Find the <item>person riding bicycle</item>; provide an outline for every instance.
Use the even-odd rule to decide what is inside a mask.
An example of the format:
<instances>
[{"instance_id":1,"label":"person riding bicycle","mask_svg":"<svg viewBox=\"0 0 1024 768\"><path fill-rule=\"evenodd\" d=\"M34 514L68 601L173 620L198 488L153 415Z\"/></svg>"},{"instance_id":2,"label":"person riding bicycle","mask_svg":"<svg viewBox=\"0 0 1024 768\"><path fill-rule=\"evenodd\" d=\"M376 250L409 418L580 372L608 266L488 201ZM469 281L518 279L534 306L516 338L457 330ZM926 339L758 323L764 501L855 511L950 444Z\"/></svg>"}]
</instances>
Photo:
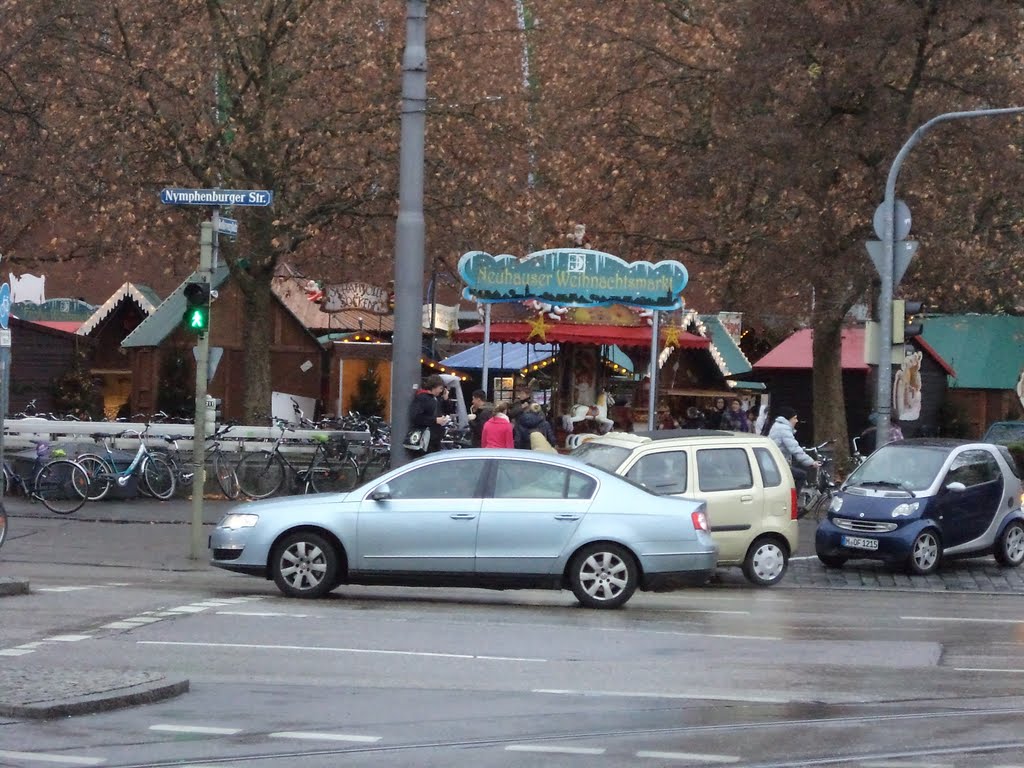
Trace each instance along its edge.
<instances>
[{"instance_id":1,"label":"person riding bicycle","mask_svg":"<svg viewBox=\"0 0 1024 768\"><path fill-rule=\"evenodd\" d=\"M797 493L801 490L806 480L807 475L806 468L821 467L820 462L814 460L802 449L795 437L795 427L798 421L797 412L792 407L783 406L776 409L776 419L772 425L768 435L778 446L789 462Z\"/></svg>"}]
</instances>

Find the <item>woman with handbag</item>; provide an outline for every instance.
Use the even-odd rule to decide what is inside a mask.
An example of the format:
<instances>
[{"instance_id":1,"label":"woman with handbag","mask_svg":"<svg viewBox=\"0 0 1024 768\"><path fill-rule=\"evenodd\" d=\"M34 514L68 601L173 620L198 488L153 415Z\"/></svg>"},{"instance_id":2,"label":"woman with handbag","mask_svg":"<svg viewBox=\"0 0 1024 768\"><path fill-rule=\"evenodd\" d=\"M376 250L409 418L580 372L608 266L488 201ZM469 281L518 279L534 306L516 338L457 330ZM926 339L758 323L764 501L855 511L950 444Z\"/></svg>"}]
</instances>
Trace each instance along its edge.
<instances>
[{"instance_id":1,"label":"woman with handbag","mask_svg":"<svg viewBox=\"0 0 1024 768\"><path fill-rule=\"evenodd\" d=\"M445 386L440 376L435 374L424 378L423 386L415 395L411 403L409 420L410 432L404 443L405 447L413 453L428 453L440 450L444 429L450 418L442 413L441 403L439 399ZM424 429L428 436L424 441L421 436ZM419 450L411 446L422 446ZM413 435L414 431L421 434Z\"/></svg>"}]
</instances>

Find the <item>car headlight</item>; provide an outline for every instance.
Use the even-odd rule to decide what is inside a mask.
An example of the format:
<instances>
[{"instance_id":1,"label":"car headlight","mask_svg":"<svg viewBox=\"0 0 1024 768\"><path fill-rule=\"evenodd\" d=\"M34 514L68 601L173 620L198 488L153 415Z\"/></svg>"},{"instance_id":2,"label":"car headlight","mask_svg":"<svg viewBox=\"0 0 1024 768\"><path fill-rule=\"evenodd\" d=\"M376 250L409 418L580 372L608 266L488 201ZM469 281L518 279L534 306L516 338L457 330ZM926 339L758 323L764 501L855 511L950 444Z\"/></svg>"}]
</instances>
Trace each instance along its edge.
<instances>
[{"instance_id":1,"label":"car headlight","mask_svg":"<svg viewBox=\"0 0 1024 768\"><path fill-rule=\"evenodd\" d=\"M218 527L233 530L237 530L243 528L253 527L258 523L259 516L255 514L243 513L228 514L223 518Z\"/></svg>"},{"instance_id":2,"label":"car headlight","mask_svg":"<svg viewBox=\"0 0 1024 768\"><path fill-rule=\"evenodd\" d=\"M830 510L832 512L839 512L843 504L843 497L839 495L835 495L831 501Z\"/></svg>"},{"instance_id":3,"label":"car headlight","mask_svg":"<svg viewBox=\"0 0 1024 768\"><path fill-rule=\"evenodd\" d=\"M907 503L901 504L894 508L891 513L893 518L904 516L908 516L914 513L919 509L919 502L913 502L911 503Z\"/></svg>"}]
</instances>

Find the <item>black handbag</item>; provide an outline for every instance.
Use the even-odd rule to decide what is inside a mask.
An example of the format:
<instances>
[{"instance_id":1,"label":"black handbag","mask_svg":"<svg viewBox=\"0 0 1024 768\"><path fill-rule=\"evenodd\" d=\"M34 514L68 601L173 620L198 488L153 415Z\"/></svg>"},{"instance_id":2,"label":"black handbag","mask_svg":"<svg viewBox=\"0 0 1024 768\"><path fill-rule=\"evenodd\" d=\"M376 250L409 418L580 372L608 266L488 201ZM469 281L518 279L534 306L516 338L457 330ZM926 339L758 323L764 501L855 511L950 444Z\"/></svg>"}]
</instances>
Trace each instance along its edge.
<instances>
[{"instance_id":1,"label":"black handbag","mask_svg":"<svg viewBox=\"0 0 1024 768\"><path fill-rule=\"evenodd\" d=\"M411 451L422 452L426 452L429 445L430 432L428 428L414 428L409 430L408 434L403 442L403 447Z\"/></svg>"}]
</instances>

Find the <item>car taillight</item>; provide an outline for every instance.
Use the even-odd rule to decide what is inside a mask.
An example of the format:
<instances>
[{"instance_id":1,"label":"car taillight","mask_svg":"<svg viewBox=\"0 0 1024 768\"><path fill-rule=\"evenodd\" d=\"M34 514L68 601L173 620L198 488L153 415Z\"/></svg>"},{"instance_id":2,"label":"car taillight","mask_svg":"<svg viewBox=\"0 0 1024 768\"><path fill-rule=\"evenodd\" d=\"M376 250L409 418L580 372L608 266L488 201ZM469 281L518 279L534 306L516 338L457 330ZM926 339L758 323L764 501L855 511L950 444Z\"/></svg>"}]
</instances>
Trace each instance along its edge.
<instances>
[{"instance_id":1,"label":"car taillight","mask_svg":"<svg viewBox=\"0 0 1024 768\"><path fill-rule=\"evenodd\" d=\"M798 496L795 488L791 490L791 520L798 520Z\"/></svg>"},{"instance_id":2,"label":"car taillight","mask_svg":"<svg viewBox=\"0 0 1024 768\"><path fill-rule=\"evenodd\" d=\"M693 525L696 530L701 530L705 532L709 532L707 517L705 510L702 508L691 513L691 517Z\"/></svg>"}]
</instances>

